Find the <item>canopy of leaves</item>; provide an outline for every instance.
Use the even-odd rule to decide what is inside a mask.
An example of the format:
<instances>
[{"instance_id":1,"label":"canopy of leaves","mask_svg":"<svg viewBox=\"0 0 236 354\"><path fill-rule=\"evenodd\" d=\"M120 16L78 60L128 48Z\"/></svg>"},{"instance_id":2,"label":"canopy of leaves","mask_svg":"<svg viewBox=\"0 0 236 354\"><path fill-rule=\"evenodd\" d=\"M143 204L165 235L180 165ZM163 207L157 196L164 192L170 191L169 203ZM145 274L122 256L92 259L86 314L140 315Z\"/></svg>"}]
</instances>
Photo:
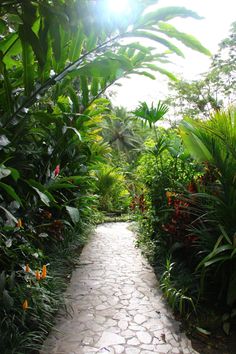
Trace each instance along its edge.
<instances>
[{"instance_id":1,"label":"canopy of leaves","mask_svg":"<svg viewBox=\"0 0 236 354\"><path fill-rule=\"evenodd\" d=\"M155 3L155 0L149 0L132 2L132 14L125 15L118 21L109 14L105 8L106 1L73 0L69 1L62 0L54 2L48 1L32 1L14 2L7 0L1 5L0 12L2 19L1 26L3 33L3 39L0 45L0 67L2 80L0 90L0 100L4 126L25 115L25 110L38 100L47 90L67 76L76 79L81 90L83 106L87 106L90 100L120 77L132 73L146 75L153 78L148 70L155 70L172 77L171 73L161 66L150 66L149 64L154 61L158 62L166 58L165 49L182 56L180 50L167 38L174 38L195 50L209 54L196 39L178 31L164 22L176 17L187 17L200 18L197 14L192 11L179 7L169 7L145 13L147 6ZM158 55L153 52L153 48L146 48L134 42L134 37L147 38L159 43L163 50ZM129 47L121 44L122 38L131 38Z\"/></svg>"}]
</instances>

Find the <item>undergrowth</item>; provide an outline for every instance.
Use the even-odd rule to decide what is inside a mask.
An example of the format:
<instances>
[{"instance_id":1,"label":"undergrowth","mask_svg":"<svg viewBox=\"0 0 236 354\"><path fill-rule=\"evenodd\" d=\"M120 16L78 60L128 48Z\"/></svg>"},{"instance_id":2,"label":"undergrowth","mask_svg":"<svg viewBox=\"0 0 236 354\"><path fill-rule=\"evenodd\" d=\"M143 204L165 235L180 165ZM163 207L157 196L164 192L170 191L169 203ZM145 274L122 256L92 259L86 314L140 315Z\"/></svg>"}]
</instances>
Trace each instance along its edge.
<instances>
[{"instance_id":1,"label":"undergrowth","mask_svg":"<svg viewBox=\"0 0 236 354\"><path fill-rule=\"evenodd\" d=\"M11 293L14 298L14 306L9 302L12 297L5 296L4 303L4 308L1 309L0 334L0 342L1 354L37 354L43 342L47 336L54 323L55 316L58 310L65 308L63 294L66 288L72 272L82 249L88 238L89 233L91 233L92 229L91 225L84 224L80 229L71 231L64 241L55 245L45 257L45 262L47 265L47 276L39 281L35 281L35 275L32 270L22 277L22 281L17 283ZM22 298L27 298L27 306L22 309Z\"/></svg>"}]
</instances>

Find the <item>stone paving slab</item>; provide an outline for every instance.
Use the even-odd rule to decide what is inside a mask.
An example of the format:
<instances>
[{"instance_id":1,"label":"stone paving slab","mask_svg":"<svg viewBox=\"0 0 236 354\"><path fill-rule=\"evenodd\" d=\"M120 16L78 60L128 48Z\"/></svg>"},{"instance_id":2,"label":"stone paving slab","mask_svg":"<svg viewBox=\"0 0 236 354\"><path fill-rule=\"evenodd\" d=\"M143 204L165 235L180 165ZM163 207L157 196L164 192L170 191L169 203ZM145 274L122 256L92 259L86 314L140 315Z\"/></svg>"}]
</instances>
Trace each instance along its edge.
<instances>
[{"instance_id":1,"label":"stone paving slab","mask_svg":"<svg viewBox=\"0 0 236 354\"><path fill-rule=\"evenodd\" d=\"M73 273L70 284L65 294L68 313L58 315L56 324L43 346L40 354L151 354L155 353L162 354L198 354L192 347L189 339L179 329L179 323L175 320L163 301L154 272L134 245L134 234L128 230L129 223L109 223L98 226L91 240L85 247L80 257L79 265Z\"/></svg>"}]
</instances>

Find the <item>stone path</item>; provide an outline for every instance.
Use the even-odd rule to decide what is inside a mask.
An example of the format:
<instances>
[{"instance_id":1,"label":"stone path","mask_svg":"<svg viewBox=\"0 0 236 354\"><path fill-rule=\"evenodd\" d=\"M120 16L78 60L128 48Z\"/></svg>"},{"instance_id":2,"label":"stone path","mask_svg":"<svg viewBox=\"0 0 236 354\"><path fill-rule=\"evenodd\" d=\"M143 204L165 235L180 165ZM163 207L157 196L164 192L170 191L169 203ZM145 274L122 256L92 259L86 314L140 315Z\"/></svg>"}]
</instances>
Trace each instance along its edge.
<instances>
[{"instance_id":1,"label":"stone path","mask_svg":"<svg viewBox=\"0 0 236 354\"><path fill-rule=\"evenodd\" d=\"M155 353L164 354L192 354L197 352L192 349L191 343L184 334L179 332L179 323L175 321L163 300L153 271L134 244L134 234L128 230L129 223L111 223L98 226L94 235L81 254L79 265L72 275L71 283L66 293L66 300L69 311L68 315L58 316L56 325L44 344L41 354L122 354L150 354Z\"/></svg>"}]
</instances>

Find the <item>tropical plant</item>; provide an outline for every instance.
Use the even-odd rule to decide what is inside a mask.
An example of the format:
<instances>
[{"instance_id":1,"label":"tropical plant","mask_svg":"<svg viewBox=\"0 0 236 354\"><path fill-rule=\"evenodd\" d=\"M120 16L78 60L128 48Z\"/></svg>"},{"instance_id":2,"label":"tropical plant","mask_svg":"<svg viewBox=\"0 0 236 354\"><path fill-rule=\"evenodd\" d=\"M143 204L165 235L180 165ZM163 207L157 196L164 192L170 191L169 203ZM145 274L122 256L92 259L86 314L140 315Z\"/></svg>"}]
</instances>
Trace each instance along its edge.
<instances>
[{"instance_id":1,"label":"tropical plant","mask_svg":"<svg viewBox=\"0 0 236 354\"><path fill-rule=\"evenodd\" d=\"M201 221L200 225L190 229L192 233L197 232L199 257L197 271L202 270L201 276L202 280L209 291L217 292L218 299L232 307L236 299L235 285L235 222L236 192L235 177L236 159L235 146L236 132L235 128L236 118L235 110L228 110L230 111L216 113L210 120L204 123L194 121L189 119L184 121L181 125L181 135L186 146L192 155L200 162L207 161L211 169L208 168L208 174L204 184L205 186L203 190L196 194L197 199L205 202L200 204L198 217Z\"/></svg>"},{"instance_id":2,"label":"tropical plant","mask_svg":"<svg viewBox=\"0 0 236 354\"><path fill-rule=\"evenodd\" d=\"M143 13L147 6L155 2L154 0L140 1L133 3L131 22L126 16L120 26L116 21L112 22L111 16L104 11L105 1L94 2L84 1L57 2L52 4L48 1L13 3L9 0L1 6L2 25L4 37L0 48L2 52L1 63L1 72L3 77L1 99L4 114L2 120L4 128L11 125L13 121L18 122L27 117L28 109L52 86L57 84L67 76L72 80L76 79L81 90L82 98L81 104L86 107L90 101L97 97L99 90L103 91L121 76L132 73L150 75L143 69L155 70L174 78L172 74L163 68L150 63L155 60L162 61L166 59L166 53L153 54L151 48L146 48L132 41L128 47L119 43L121 38L148 38L162 45L178 55L183 56L182 51L164 37L174 38L188 46L205 54L210 54L195 38L179 31L166 22L175 17L187 17L200 18L195 12L179 7L174 7L158 9L153 12ZM14 78L15 74L14 68L17 68L17 79Z\"/></svg>"},{"instance_id":3,"label":"tropical plant","mask_svg":"<svg viewBox=\"0 0 236 354\"><path fill-rule=\"evenodd\" d=\"M110 151L109 145L103 142L101 134L101 121L109 111L109 101L99 98L118 78L132 74L140 74L154 78L150 71L157 71L175 79L162 65L170 58L166 49L178 55L184 55L169 39L173 38L186 45L205 54L210 54L196 39L177 30L167 22L174 17L199 17L196 13L180 7L170 7L147 12L147 7L156 1L150 0L132 2L132 13L126 15L120 22L105 11L106 1L74 0L60 0L20 1L4 0L0 6L0 28L1 32L0 55L0 111L1 115L0 134L0 221L1 227L0 250L1 289L0 294L1 307L0 311L1 347L4 354L32 352L45 335L52 322L53 315L60 303L58 293L60 287L47 279L38 284L40 271L27 282L27 264L36 271L51 261L51 252L64 247L67 251L72 240L78 245L82 244L82 233L86 228L98 200L95 194L94 171L96 165L106 159ZM134 37L150 39L163 47L158 52L135 41ZM124 189L122 184L122 190L115 193L114 203L120 202ZM15 273L15 285L10 288ZM155 60L159 65L151 64Z\"/></svg>"},{"instance_id":4,"label":"tropical plant","mask_svg":"<svg viewBox=\"0 0 236 354\"><path fill-rule=\"evenodd\" d=\"M114 150L118 152L123 152L127 154L133 150L141 145L142 141L140 137L136 134L137 128L133 119L127 113L123 108L117 108L111 113L114 113L105 118L102 124L102 128L103 128L102 132L104 139L112 148Z\"/></svg>"},{"instance_id":5,"label":"tropical plant","mask_svg":"<svg viewBox=\"0 0 236 354\"><path fill-rule=\"evenodd\" d=\"M162 290L168 302L173 310L173 311L177 311L182 315L183 315L192 311L196 311L195 305L193 299L190 297L186 295L186 294L188 290L189 289L181 287L180 289L179 284L177 284L178 288L175 287L175 283L179 283L177 281L173 279L173 275L172 272L175 265L175 263L171 261L170 257L166 259L165 270L160 279L160 287Z\"/></svg>"},{"instance_id":6,"label":"tropical plant","mask_svg":"<svg viewBox=\"0 0 236 354\"><path fill-rule=\"evenodd\" d=\"M155 128L155 123L156 123L161 119L164 117L164 116L168 111L169 110L167 105L166 105L160 101L158 101L157 106L158 107L154 108L154 104L152 102L150 109L148 106L146 102L141 102L138 108L134 111L133 112L134 115L140 118L150 125L150 129L151 127Z\"/></svg>"},{"instance_id":7,"label":"tropical plant","mask_svg":"<svg viewBox=\"0 0 236 354\"><path fill-rule=\"evenodd\" d=\"M189 216L188 209L190 205L186 200L187 189L196 174L195 165L190 156L184 149L179 135L176 130L166 131L155 126L155 122L162 118L168 110L167 106L159 102L156 110L152 107L150 117L149 112L144 104L136 111L137 115L145 119L152 127L155 133L153 137L148 139L145 144L146 148L141 156L137 170L137 175L144 185L145 191L145 198L147 202L147 209L139 218L139 229L141 233L138 239L138 243L145 251L160 276L160 285L168 301L174 310L182 314L195 309L197 298L197 287L193 286L193 274L191 274L192 268L186 267L191 260L191 254L192 239L186 237L186 228L192 220ZM172 260L170 263L170 256Z\"/></svg>"},{"instance_id":8,"label":"tropical plant","mask_svg":"<svg viewBox=\"0 0 236 354\"><path fill-rule=\"evenodd\" d=\"M130 201L129 193L125 185L125 179L123 175L121 170L113 166L106 164L97 164L97 170L93 173L95 180L96 191L99 197L98 200L99 204L98 205L99 210L107 212L123 212L127 211Z\"/></svg>"}]
</instances>

